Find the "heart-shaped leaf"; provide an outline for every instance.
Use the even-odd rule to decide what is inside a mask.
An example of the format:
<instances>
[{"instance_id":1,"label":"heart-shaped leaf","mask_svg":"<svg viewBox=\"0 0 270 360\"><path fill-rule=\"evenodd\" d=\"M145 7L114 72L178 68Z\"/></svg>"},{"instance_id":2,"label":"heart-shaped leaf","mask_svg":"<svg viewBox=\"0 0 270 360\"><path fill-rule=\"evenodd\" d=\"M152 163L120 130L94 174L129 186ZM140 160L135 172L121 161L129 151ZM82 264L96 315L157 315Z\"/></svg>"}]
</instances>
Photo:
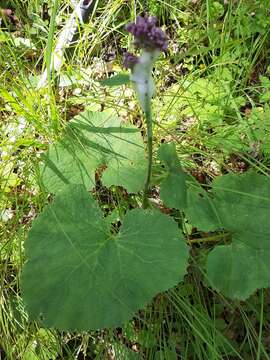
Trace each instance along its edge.
<instances>
[{"instance_id":1,"label":"heart-shaped leaf","mask_svg":"<svg viewBox=\"0 0 270 360\"><path fill-rule=\"evenodd\" d=\"M122 125L120 120L110 113L96 113L87 111L75 117L70 123L63 139L50 146L48 153L44 156L45 163L42 167L41 173L42 181L45 186L50 192L55 192L62 191L67 184L83 184L88 188L92 188L95 184L95 171L100 167L108 167L104 172L104 184L107 186L115 185L122 186L130 192L138 192L143 188L144 182L144 173L146 168L143 141L139 131L135 126L128 124Z\"/></svg>"},{"instance_id":2,"label":"heart-shaped leaf","mask_svg":"<svg viewBox=\"0 0 270 360\"><path fill-rule=\"evenodd\" d=\"M208 258L207 269L209 278L215 288L221 290L223 293L232 298L245 299L253 293L256 289L270 286L269 260L270 256L270 181L267 177L250 172L240 175L232 174L217 178L213 183L214 203L224 228L228 230L232 233L232 244L228 246L222 246L218 247L211 252Z\"/></svg>"},{"instance_id":3,"label":"heart-shaped leaf","mask_svg":"<svg viewBox=\"0 0 270 360\"><path fill-rule=\"evenodd\" d=\"M231 234L232 240L231 245L221 245L212 250L207 260L207 273L209 280L213 287L231 298L245 299L251 295L256 289L270 286L269 260L270 256L270 178L252 172L248 172L241 175L229 174L218 178L213 182L211 194L203 193L193 194L189 199L186 215L192 223L202 230L224 229Z\"/></svg>"},{"instance_id":4,"label":"heart-shaped leaf","mask_svg":"<svg viewBox=\"0 0 270 360\"><path fill-rule=\"evenodd\" d=\"M22 282L23 296L31 318L41 317L46 326L69 330L84 330L118 326L131 318L135 311L145 306L154 295L175 285L182 279L186 271L188 254L187 247L177 225L172 218L156 211L136 209L127 213L118 234L112 233L108 222L102 216L96 202L82 185L77 186L71 185L57 195L55 201L35 220L26 243L27 262L23 269Z\"/></svg>"}]
</instances>

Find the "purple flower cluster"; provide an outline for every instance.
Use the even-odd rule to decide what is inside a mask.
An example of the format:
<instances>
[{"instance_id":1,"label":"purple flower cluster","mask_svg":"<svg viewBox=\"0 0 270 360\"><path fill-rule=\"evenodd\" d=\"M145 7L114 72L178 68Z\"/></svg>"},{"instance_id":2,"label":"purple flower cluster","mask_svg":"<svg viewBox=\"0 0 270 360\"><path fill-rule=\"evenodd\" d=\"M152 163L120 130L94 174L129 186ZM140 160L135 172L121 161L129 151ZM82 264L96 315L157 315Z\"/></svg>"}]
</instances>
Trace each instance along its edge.
<instances>
[{"instance_id":1,"label":"purple flower cluster","mask_svg":"<svg viewBox=\"0 0 270 360\"><path fill-rule=\"evenodd\" d=\"M162 30L162 29L156 26L157 21L156 17L144 17L138 16L135 23L131 23L127 24L126 29L129 32L134 35L135 39L134 43L135 47L147 50L158 50L163 51L167 50L168 45L168 41L166 36Z\"/></svg>"},{"instance_id":2,"label":"purple flower cluster","mask_svg":"<svg viewBox=\"0 0 270 360\"><path fill-rule=\"evenodd\" d=\"M135 55L131 53L127 52L126 51L123 55L123 63L124 67L128 69L128 68L132 69L138 62L139 60L138 56Z\"/></svg>"}]
</instances>

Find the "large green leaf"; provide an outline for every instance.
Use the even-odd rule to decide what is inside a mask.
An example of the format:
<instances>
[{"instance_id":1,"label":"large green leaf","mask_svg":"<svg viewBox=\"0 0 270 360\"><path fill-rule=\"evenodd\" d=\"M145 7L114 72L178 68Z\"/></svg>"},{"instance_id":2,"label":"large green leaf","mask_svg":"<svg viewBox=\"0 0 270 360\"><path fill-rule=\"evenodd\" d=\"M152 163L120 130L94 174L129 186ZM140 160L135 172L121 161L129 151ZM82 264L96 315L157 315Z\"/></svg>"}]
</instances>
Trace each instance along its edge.
<instances>
[{"instance_id":1,"label":"large green leaf","mask_svg":"<svg viewBox=\"0 0 270 360\"><path fill-rule=\"evenodd\" d=\"M213 287L231 298L245 299L253 293L256 289L270 286L270 274L269 270L270 248L270 178L250 172L240 175L230 174L217 178L213 183L211 194L204 193L196 198L195 193L190 197L186 213L190 221L202 230L224 229L231 233L232 241L230 245L221 245L212 250L207 260L207 272L209 280Z\"/></svg>"},{"instance_id":2,"label":"large green leaf","mask_svg":"<svg viewBox=\"0 0 270 360\"><path fill-rule=\"evenodd\" d=\"M191 224L201 230L208 231L216 230L217 228L222 227L219 220L210 195L198 184L194 178L183 171L181 164L176 151L176 147L174 143L162 144L158 151L158 159L165 165L166 173L165 177L161 183L160 188L160 197L166 206L184 211L184 209Z\"/></svg>"},{"instance_id":3,"label":"large green leaf","mask_svg":"<svg viewBox=\"0 0 270 360\"><path fill-rule=\"evenodd\" d=\"M259 234L247 234L243 233L234 236L232 245L225 246L218 246L212 251L208 257L207 264L207 272L210 282L215 289L218 290L230 298L243 300L247 298L258 288L266 288L270 286L269 261L270 255L269 232L267 236L268 243L265 244L265 238ZM251 241L254 242L253 246L249 246ZM260 246L259 243L262 240L264 244Z\"/></svg>"},{"instance_id":4,"label":"large green leaf","mask_svg":"<svg viewBox=\"0 0 270 360\"><path fill-rule=\"evenodd\" d=\"M270 181L269 177L257 174L252 171L240 175L230 174L216 178L212 185L217 211L221 214L224 227L236 232L243 231L249 232L266 233L270 233L270 223L267 221L270 210Z\"/></svg>"},{"instance_id":5,"label":"large green leaf","mask_svg":"<svg viewBox=\"0 0 270 360\"><path fill-rule=\"evenodd\" d=\"M173 219L156 211L137 209L128 212L118 234L113 234L107 221L103 217L95 201L82 185L71 185L57 195L55 201L35 220L26 243L27 262L23 269L22 282L23 296L31 318L41 316L46 326L62 329L74 329L83 330L117 326L130 319L135 311L143 307L156 294L177 284L186 272L188 252L182 235Z\"/></svg>"},{"instance_id":6,"label":"large green leaf","mask_svg":"<svg viewBox=\"0 0 270 360\"><path fill-rule=\"evenodd\" d=\"M231 174L216 179L213 185L213 191L215 198L215 208L217 209L224 228L228 230L232 233L232 244L229 246L222 246L218 247L211 252L208 258L207 269L209 278L216 289L218 289L228 296L233 298L244 299L253 293L257 288L270 287L269 261L270 257L270 181L267 177L250 172L241 175Z\"/></svg>"},{"instance_id":7,"label":"large green leaf","mask_svg":"<svg viewBox=\"0 0 270 360\"><path fill-rule=\"evenodd\" d=\"M97 113L86 111L76 117L70 122L63 139L50 146L48 153L44 158L45 163L42 167L41 173L43 182L45 186L49 191L54 192L62 191L67 184L83 184L88 188L92 188L95 184L95 171L101 166L108 166L104 173L104 183L106 186L117 185L122 186L130 192L138 192L143 188L146 165L143 142L139 131L135 126L128 124L121 124L121 121L110 113Z\"/></svg>"},{"instance_id":8,"label":"large green leaf","mask_svg":"<svg viewBox=\"0 0 270 360\"><path fill-rule=\"evenodd\" d=\"M223 228L223 226L220 219L211 194L198 185L188 187L187 196L187 204L185 208L185 213L190 223L199 230L208 232Z\"/></svg>"},{"instance_id":9,"label":"large green leaf","mask_svg":"<svg viewBox=\"0 0 270 360\"><path fill-rule=\"evenodd\" d=\"M100 80L100 83L105 86L111 86L109 87L125 85L130 83L130 78L129 74L121 73L106 79Z\"/></svg>"},{"instance_id":10,"label":"large green leaf","mask_svg":"<svg viewBox=\"0 0 270 360\"><path fill-rule=\"evenodd\" d=\"M189 178L189 176L183 172L181 165L176 152L176 148L174 143L160 145L158 152L158 156L161 161L165 164L166 170L166 176L162 182L160 186L160 196L165 205L172 208L183 209L186 205L186 182Z\"/></svg>"}]
</instances>

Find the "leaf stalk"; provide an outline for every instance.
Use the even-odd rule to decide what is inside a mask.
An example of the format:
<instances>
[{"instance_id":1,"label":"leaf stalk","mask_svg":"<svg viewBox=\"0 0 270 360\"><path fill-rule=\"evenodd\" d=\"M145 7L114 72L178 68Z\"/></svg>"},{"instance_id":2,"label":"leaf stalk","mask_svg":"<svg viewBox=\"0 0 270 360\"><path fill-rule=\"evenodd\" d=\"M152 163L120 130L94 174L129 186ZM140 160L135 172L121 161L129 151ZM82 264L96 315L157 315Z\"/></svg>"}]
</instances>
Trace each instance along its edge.
<instances>
[{"instance_id":1,"label":"leaf stalk","mask_svg":"<svg viewBox=\"0 0 270 360\"><path fill-rule=\"evenodd\" d=\"M153 138L152 121L151 100L149 96L146 102L147 106L145 110L145 115L147 130L147 147L148 159L147 174L144 187L143 198L143 208L146 209L149 205L148 196L152 173L153 153Z\"/></svg>"}]
</instances>

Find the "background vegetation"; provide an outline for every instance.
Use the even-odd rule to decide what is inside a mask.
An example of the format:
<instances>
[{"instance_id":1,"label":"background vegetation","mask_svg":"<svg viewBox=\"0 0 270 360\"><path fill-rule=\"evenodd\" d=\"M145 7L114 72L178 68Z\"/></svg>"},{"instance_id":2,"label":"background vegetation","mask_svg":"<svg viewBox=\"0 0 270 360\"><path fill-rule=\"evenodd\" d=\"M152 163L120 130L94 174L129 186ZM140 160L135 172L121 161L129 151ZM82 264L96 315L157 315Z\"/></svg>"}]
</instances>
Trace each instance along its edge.
<instances>
[{"instance_id":1,"label":"background vegetation","mask_svg":"<svg viewBox=\"0 0 270 360\"><path fill-rule=\"evenodd\" d=\"M268 0L213 1L209 0L160 0L136 1L116 0L98 1L90 21L80 34L79 42L62 69L61 76L50 82L46 88L37 90L38 79L49 62L55 41L71 10L69 1L14 0L0 2L0 229L0 359L214 359L270 359L270 290L259 290L244 303L229 300L209 289L202 279L205 256L211 248L210 234L196 233L196 229L186 228L194 260L201 262L201 272L190 263L188 276L178 287L156 297L148 307L122 328L92 333L63 333L42 328L39 324L29 322L20 295L20 277L24 256L24 242L33 219L51 199L38 187L38 166L41 155L60 134L69 120L84 109L98 111L111 110L139 127L145 134L145 128L132 91L127 87L105 89L96 81L121 71L123 51L133 46L123 26L144 11L157 17L170 39L168 52L158 61L155 71L157 94L154 100L155 123L154 132L156 145L173 140L177 142L177 150L186 170L204 184L216 177L229 172L241 173L252 167L269 177L270 145L270 79L270 13ZM97 180L96 193L104 210L115 210L116 219L121 219L125 209L141 201L137 196L129 196L120 188L105 189ZM158 189L153 192L153 201L159 202Z\"/></svg>"}]
</instances>

